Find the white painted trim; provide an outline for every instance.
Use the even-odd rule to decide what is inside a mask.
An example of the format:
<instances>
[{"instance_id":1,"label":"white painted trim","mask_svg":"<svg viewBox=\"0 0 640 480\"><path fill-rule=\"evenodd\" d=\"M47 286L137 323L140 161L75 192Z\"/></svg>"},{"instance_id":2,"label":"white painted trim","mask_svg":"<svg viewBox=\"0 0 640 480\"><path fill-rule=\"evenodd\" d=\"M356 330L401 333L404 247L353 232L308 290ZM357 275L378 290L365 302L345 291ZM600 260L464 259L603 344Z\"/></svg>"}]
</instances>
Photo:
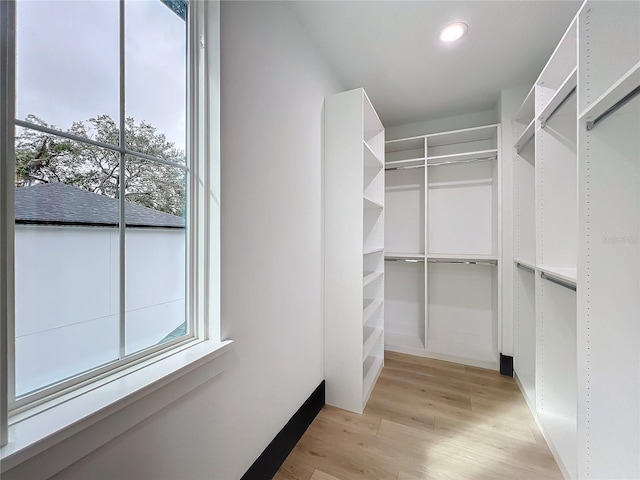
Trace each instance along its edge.
<instances>
[{"instance_id":1,"label":"white painted trim","mask_svg":"<svg viewBox=\"0 0 640 480\"><path fill-rule=\"evenodd\" d=\"M39 455L52 456L51 460L34 462L38 470L27 475L21 474L23 478L48 478L106 443L222 372L224 368L224 354L231 349L232 342L204 341L142 368L137 367L132 373L44 410L37 414L9 426L10 443L0 449L0 473L4 473ZM65 447L72 442L73 448ZM162 393L152 395L162 389Z\"/></svg>"}]
</instances>

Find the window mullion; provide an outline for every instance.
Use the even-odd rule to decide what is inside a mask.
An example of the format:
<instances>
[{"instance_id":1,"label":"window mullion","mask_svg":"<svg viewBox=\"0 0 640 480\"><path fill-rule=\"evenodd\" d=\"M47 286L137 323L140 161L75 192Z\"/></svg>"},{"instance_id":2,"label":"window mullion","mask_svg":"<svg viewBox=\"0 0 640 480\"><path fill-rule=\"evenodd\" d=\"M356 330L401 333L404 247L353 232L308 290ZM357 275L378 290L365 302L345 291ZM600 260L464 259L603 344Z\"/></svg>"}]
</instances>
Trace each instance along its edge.
<instances>
[{"instance_id":1,"label":"window mullion","mask_svg":"<svg viewBox=\"0 0 640 480\"><path fill-rule=\"evenodd\" d=\"M0 1L0 69L6 73L0 76L0 156L0 218L1 223L0 228L0 447L8 442L8 407L14 401L13 347L13 334L14 310L13 291L14 287L13 276L14 226L13 202L14 194L14 168L15 69L15 3L11 1Z\"/></svg>"},{"instance_id":2,"label":"window mullion","mask_svg":"<svg viewBox=\"0 0 640 480\"><path fill-rule=\"evenodd\" d=\"M126 122L125 103L125 7L124 0L120 0L119 31L119 47L120 63L119 67L120 91L120 107L119 112L120 116L119 121L120 130L119 135L120 153L119 176L119 252L119 355L120 359L124 358L126 353L125 349L126 333L125 326L125 297L126 293L125 288L125 231L126 225L125 196L126 192L125 169L126 156L125 152L126 144L125 126Z\"/></svg>"}]
</instances>

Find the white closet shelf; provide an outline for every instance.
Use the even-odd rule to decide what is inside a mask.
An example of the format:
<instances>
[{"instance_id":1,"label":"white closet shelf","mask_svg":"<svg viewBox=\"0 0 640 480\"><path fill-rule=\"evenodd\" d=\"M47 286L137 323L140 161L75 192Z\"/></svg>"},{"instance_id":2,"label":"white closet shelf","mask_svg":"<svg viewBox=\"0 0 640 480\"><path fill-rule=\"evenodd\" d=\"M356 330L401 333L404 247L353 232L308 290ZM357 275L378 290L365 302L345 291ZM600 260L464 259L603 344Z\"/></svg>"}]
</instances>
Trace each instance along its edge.
<instances>
[{"instance_id":1,"label":"white closet shelf","mask_svg":"<svg viewBox=\"0 0 640 480\"><path fill-rule=\"evenodd\" d=\"M530 90L525 98L518 111L515 117L515 120L523 124L529 124L535 116L535 84Z\"/></svg>"},{"instance_id":2,"label":"white closet shelf","mask_svg":"<svg viewBox=\"0 0 640 480\"><path fill-rule=\"evenodd\" d=\"M489 262L496 265L498 261L498 257L494 255L470 254L427 254L427 261L432 261L433 263L440 262L444 263L448 261L455 262Z\"/></svg>"},{"instance_id":3,"label":"white closet shelf","mask_svg":"<svg viewBox=\"0 0 640 480\"><path fill-rule=\"evenodd\" d=\"M447 155L431 156L427 156L427 166L437 166L433 164L442 164L462 162L483 159L496 159L498 150L496 149L489 149L485 150L482 150L470 152L451 154Z\"/></svg>"},{"instance_id":4,"label":"white closet shelf","mask_svg":"<svg viewBox=\"0 0 640 480\"><path fill-rule=\"evenodd\" d=\"M365 299L363 303L363 324L366 325L379 307L383 304L382 300L377 300Z\"/></svg>"},{"instance_id":5,"label":"white closet shelf","mask_svg":"<svg viewBox=\"0 0 640 480\"><path fill-rule=\"evenodd\" d=\"M380 338L383 332L383 328L379 326L374 327L364 326L363 329L363 362L365 361L372 351L377 342Z\"/></svg>"},{"instance_id":6,"label":"white closet shelf","mask_svg":"<svg viewBox=\"0 0 640 480\"><path fill-rule=\"evenodd\" d=\"M383 167L383 161L375 154L373 150L367 142L363 139L364 151L364 163L365 168L374 168L379 169Z\"/></svg>"},{"instance_id":7,"label":"white closet shelf","mask_svg":"<svg viewBox=\"0 0 640 480\"><path fill-rule=\"evenodd\" d=\"M544 126L545 122L558 110L565 101L575 90L577 86L577 66L570 73L543 109L538 118L541 122L541 126Z\"/></svg>"},{"instance_id":8,"label":"white closet shelf","mask_svg":"<svg viewBox=\"0 0 640 480\"><path fill-rule=\"evenodd\" d=\"M577 268L559 267L553 267L538 265L537 268L540 272L543 272L549 276L569 283L575 286L577 283Z\"/></svg>"},{"instance_id":9,"label":"white closet shelf","mask_svg":"<svg viewBox=\"0 0 640 480\"><path fill-rule=\"evenodd\" d=\"M424 347L423 339L417 336L395 333L385 328L385 349L401 353L419 355L424 355L425 345Z\"/></svg>"},{"instance_id":10,"label":"white closet shelf","mask_svg":"<svg viewBox=\"0 0 640 480\"><path fill-rule=\"evenodd\" d=\"M515 143L514 147L519 154L526 146L526 145L530 143L534 136L535 132L535 125L537 119L533 118L526 128L518 138Z\"/></svg>"},{"instance_id":11,"label":"white closet shelf","mask_svg":"<svg viewBox=\"0 0 640 480\"><path fill-rule=\"evenodd\" d=\"M409 253L389 252L385 252L385 260L414 260L419 261L425 259L425 254L421 253Z\"/></svg>"},{"instance_id":12,"label":"white closet shelf","mask_svg":"<svg viewBox=\"0 0 640 480\"><path fill-rule=\"evenodd\" d=\"M375 246L373 247L364 247L363 250L363 255L367 255L372 254L379 253L384 251L384 247Z\"/></svg>"},{"instance_id":13,"label":"white closet shelf","mask_svg":"<svg viewBox=\"0 0 640 480\"><path fill-rule=\"evenodd\" d=\"M383 272L374 272L366 274L363 278L363 286L366 286L373 282L377 279L383 276Z\"/></svg>"},{"instance_id":14,"label":"white closet shelf","mask_svg":"<svg viewBox=\"0 0 640 480\"><path fill-rule=\"evenodd\" d=\"M514 262L516 265L519 264L529 268L535 270L536 266L535 267L535 262L533 262L529 260L525 260L521 258L514 258Z\"/></svg>"},{"instance_id":15,"label":"white closet shelf","mask_svg":"<svg viewBox=\"0 0 640 480\"><path fill-rule=\"evenodd\" d=\"M381 371L383 364L383 357L369 356L363 361L363 405L368 400L375 383Z\"/></svg>"},{"instance_id":16,"label":"white closet shelf","mask_svg":"<svg viewBox=\"0 0 640 480\"><path fill-rule=\"evenodd\" d=\"M403 151L408 150L416 150L424 147L424 143L425 135L418 136L405 138L393 140L389 140L385 142L385 152L390 153Z\"/></svg>"},{"instance_id":17,"label":"white closet shelf","mask_svg":"<svg viewBox=\"0 0 640 480\"><path fill-rule=\"evenodd\" d=\"M380 203L369 198L365 196L363 197L364 201L364 209L378 209L380 210L384 208L383 204Z\"/></svg>"},{"instance_id":18,"label":"white closet shelf","mask_svg":"<svg viewBox=\"0 0 640 480\"><path fill-rule=\"evenodd\" d=\"M445 132L436 133L427 135L427 147L434 147L457 144L477 141L494 139L496 135L496 128L497 124L492 124L479 127L475 127Z\"/></svg>"},{"instance_id":19,"label":"white closet shelf","mask_svg":"<svg viewBox=\"0 0 640 480\"><path fill-rule=\"evenodd\" d=\"M623 99L623 98L640 85L640 62L638 62L624 75L587 108L581 113L579 117L581 121L592 121L598 118Z\"/></svg>"}]
</instances>

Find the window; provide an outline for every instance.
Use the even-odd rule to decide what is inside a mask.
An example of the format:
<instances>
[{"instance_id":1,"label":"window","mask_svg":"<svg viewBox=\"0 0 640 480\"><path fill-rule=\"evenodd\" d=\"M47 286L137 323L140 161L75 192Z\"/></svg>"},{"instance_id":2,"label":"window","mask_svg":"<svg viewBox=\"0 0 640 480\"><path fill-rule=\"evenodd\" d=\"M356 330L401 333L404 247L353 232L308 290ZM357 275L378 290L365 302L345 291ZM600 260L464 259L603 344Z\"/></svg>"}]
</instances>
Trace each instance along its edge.
<instances>
[{"instance_id":1,"label":"window","mask_svg":"<svg viewBox=\"0 0 640 480\"><path fill-rule=\"evenodd\" d=\"M0 110L0 203L2 215L0 277L2 308L1 381L2 445L7 442L7 412L20 413L92 382L166 355L207 339L219 340L217 325L218 292L208 287L218 285L219 176L217 135L209 131L209 116L217 114L218 100L209 95L210 75L208 62L218 54L205 48L209 6L180 0L123 0L50 2L0 1L2 78Z\"/></svg>"}]
</instances>

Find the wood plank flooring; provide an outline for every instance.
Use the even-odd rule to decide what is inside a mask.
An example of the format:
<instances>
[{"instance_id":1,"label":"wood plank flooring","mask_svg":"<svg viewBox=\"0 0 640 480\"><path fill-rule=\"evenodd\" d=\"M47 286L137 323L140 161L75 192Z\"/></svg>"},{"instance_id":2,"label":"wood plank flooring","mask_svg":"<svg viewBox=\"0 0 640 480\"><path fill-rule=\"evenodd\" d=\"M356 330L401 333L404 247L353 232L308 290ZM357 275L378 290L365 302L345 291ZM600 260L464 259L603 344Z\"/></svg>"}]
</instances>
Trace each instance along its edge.
<instances>
[{"instance_id":1,"label":"wood plank flooring","mask_svg":"<svg viewBox=\"0 0 640 480\"><path fill-rule=\"evenodd\" d=\"M363 415L358 415L333 407L325 406L275 476L275 480L492 480L504 479L527 480L562 480L562 476L514 380L493 371L435 360L386 352L384 368Z\"/></svg>"}]
</instances>

